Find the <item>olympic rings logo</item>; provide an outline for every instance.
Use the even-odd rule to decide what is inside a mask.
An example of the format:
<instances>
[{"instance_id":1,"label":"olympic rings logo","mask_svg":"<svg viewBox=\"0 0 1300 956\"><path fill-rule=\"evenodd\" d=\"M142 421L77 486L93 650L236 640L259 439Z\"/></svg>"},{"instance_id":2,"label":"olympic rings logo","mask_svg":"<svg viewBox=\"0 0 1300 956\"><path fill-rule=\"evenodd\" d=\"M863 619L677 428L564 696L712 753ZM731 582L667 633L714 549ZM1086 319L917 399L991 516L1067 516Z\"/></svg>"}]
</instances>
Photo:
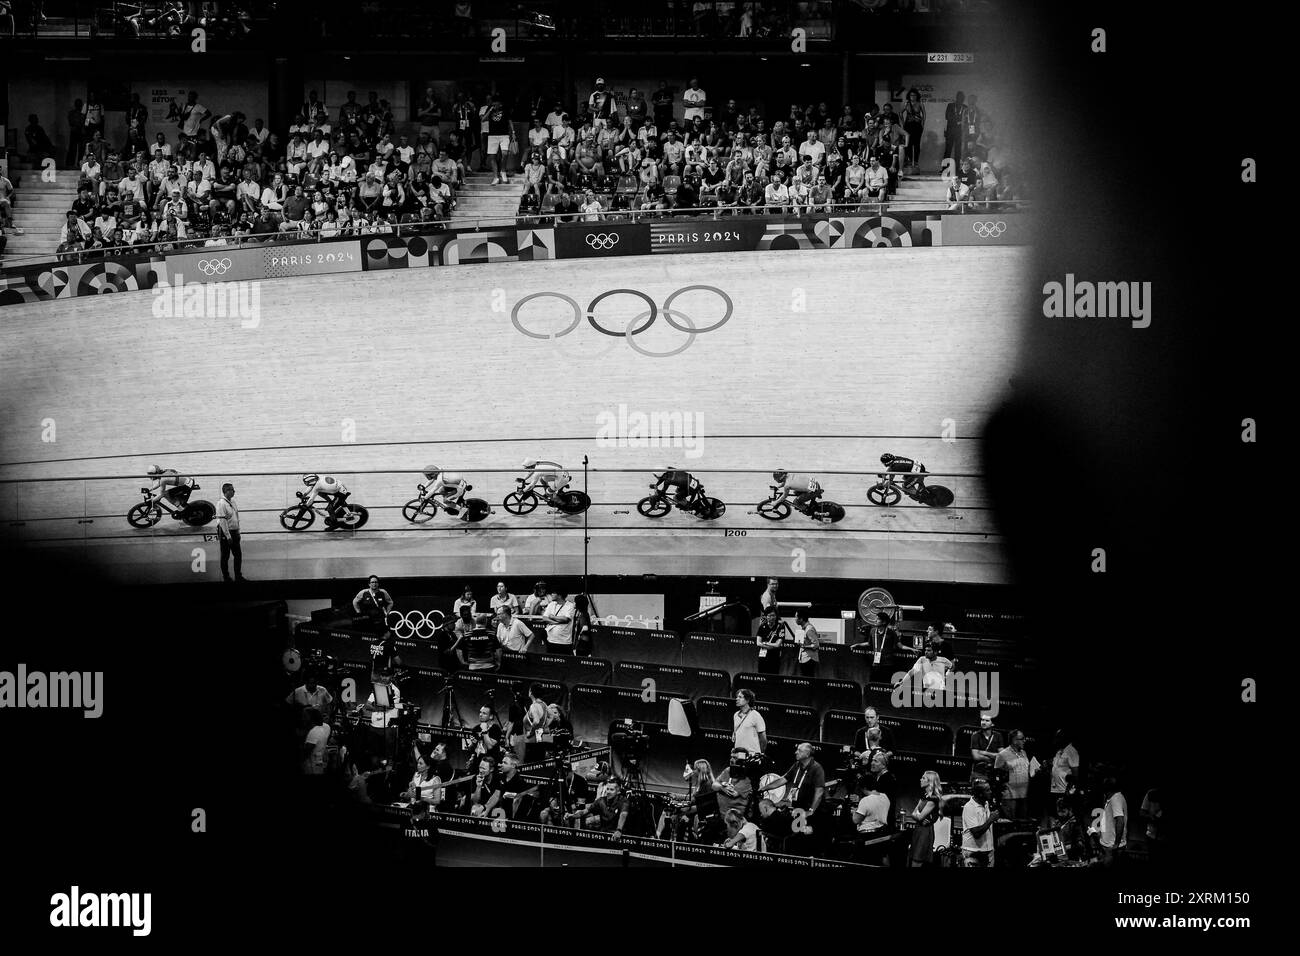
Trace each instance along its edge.
<instances>
[{"instance_id":1,"label":"olympic rings logo","mask_svg":"<svg viewBox=\"0 0 1300 956\"><path fill-rule=\"evenodd\" d=\"M620 236L616 233L592 233L585 236L585 241L588 246L596 250L611 250L619 241Z\"/></svg>"},{"instance_id":2,"label":"olympic rings logo","mask_svg":"<svg viewBox=\"0 0 1300 956\"><path fill-rule=\"evenodd\" d=\"M198 268L203 274L208 276L225 274L230 268L232 264L230 258L224 258L220 259L206 259L198 261Z\"/></svg>"},{"instance_id":3,"label":"olympic rings logo","mask_svg":"<svg viewBox=\"0 0 1300 956\"><path fill-rule=\"evenodd\" d=\"M432 638L435 632L445 622L445 616L441 611L433 610L426 612L415 610L408 611L405 615L395 610L390 610L385 617L387 626L401 639L408 639L414 636L426 639Z\"/></svg>"},{"instance_id":4,"label":"olympic rings logo","mask_svg":"<svg viewBox=\"0 0 1300 956\"><path fill-rule=\"evenodd\" d=\"M511 311L511 321L518 331L531 338L546 340L561 338L573 332L581 323L584 316L592 328L604 335L623 339L636 351L649 357L664 358L679 354L691 345L698 335L716 330L726 324L734 314L734 303L725 291L711 285L691 285L675 290L660 306L647 294L639 290L620 288L602 292L591 300L584 312L578 302L568 295L556 292L541 292L529 294L516 302ZM533 300L548 297L558 299L568 304L573 312L572 321L560 331L548 335L527 330L520 318L520 311L525 304ZM640 299L649 307L632 318L624 332L612 331L601 324L596 317L597 306L606 299L617 295L629 295ZM706 291L716 294L725 310L721 318L701 328L692 317L672 305L680 296L693 291ZM633 337L647 331L661 314L669 326L688 335L686 342L671 351L654 352L639 344Z\"/></svg>"},{"instance_id":5,"label":"olympic rings logo","mask_svg":"<svg viewBox=\"0 0 1300 956\"><path fill-rule=\"evenodd\" d=\"M980 238L996 238L1003 234L1008 227L1004 221L991 222L977 221L971 224L973 230Z\"/></svg>"}]
</instances>

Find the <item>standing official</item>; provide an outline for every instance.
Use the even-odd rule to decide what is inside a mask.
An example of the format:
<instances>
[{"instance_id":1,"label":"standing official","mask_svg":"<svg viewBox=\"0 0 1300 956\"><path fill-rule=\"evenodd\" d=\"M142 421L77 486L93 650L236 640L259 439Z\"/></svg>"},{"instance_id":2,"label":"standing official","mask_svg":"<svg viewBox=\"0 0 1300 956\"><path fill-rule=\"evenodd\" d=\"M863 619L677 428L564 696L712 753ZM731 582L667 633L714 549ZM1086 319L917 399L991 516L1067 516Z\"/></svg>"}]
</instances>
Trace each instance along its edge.
<instances>
[{"instance_id":1,"label":"standing official","mask_svg":"<svg viewBox=\"0 0 1300 956\"><path fill-rule=\"evenodd\" d=\"M228 567L230 555L234 555L234 580L242 583L247 580L242 574L242 556L239 515L237 507L233 501L235 490L234 485L228 482L222 485L222 497L217 504L218 532L220 551L220 561L223 581L232 582Z\"/></svg>"}]
</instances>

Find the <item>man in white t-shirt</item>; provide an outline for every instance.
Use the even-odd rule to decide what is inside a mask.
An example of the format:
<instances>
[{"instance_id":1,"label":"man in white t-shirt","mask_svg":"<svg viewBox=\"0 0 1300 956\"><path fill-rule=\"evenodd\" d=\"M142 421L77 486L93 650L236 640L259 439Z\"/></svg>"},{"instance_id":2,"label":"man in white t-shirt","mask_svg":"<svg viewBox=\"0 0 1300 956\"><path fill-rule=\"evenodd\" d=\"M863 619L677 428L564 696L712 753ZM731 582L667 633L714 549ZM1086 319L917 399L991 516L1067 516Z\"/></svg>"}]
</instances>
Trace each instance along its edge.
<instances>
[{"instance_id":1,"label":"man in white t-shirt","mask_svg":"<svg viewBox=\"0 0 1300 956\"><path fill-rule=\"evenodd\" d=\"M982 781L976 781L972 787L972 796L963 809L962 816L963 829L962 838L962 852L964 865L971 867L987 867L992 865L994 844L992 826L1000 812L989 805L989 787Z\"/></svg>"},{"instance_id":2,"label":"man in white t-shirt","mask_svg":"<svg viewBox=\"0 0 1300 956\"><path fill-rule=\"evenodd\" d=\"M1103 866L1113 867L1122 860L1126 853L1127 839L1127 803L1125 797L1118 791L1117 782L1112 776L1104 780L1103 791L1105 799L1100 822L1100 832L1101 855Z\"/></svg>"},{"instance_id":3,"label":"man in white t-shirt","mask_svg":"<svg viewBox=\"0 0 1300 956\"><path fill-rule=\"evenodd\" d=\"M859 833L868 834L882 830L887 827L889 821L890 801L886 795L877 790L873 778L866 776L862 784L863 796L853 814L853 820Z\"/></svg>"},{"instance_id":4,"label":"man in white t-shirt","mask_svg":"<svg viewBox=\"0 0 1300 956\"><path fill-rule=\"evenodd\" d=\"M325 764L326 748L333 729L318 709L310 708L307 713L311 727L307 732L303 746L303 772L310 775L319 775L325 773Z\"/></svg>"},{"instance_id":5,"label":"man in white t-shirt","mask_svg":"<svg viewBox=\"0 0 1300 956\"><path fill-rule=\"evenodd\" d=\"M571 654L573 650L573 621L576 611L574 603L559 589L553 589L544 616L546 624L546 635L547 649L553 653Z\"/></svg>"},{"instance_id":6,"label":"man in white t-shirt","mask_svg":"<svg viewBox=\"0 0 1300 956\"><path fill-rule=\"evenodd\" d=\"M688 123L696 117L704 118L704 107L707 101L705 91L700 88L698 80L693 78L689 86L683 93L684 118Z\"/></svg>"},{"instance_id":7,"label":"man in white t-shirt","mask_svg":"<svg viewBox=\"0 0 1300 956\"><path fill-rule=\"evenodd\" d=\"M737 710L733 716L733 748L743 749L752 754L764 752L767 746L766 728L763 716L752 706L756 695L750 690L743 688L737 691L735 699Z\"/></svg>"},{"instance_id":8,"label":"man in white t-shirt","mask_svg":"<svg viewBox=\"0 0 1300 956\"><path fill-rule=\"evenodd\" d=\"M821 166L825 161L826 150L824 144L819 140L815 131L809 130L806 141L799 146L798 153L800 158L811 157L814 166Z\"/></svg>"}]
</instances>

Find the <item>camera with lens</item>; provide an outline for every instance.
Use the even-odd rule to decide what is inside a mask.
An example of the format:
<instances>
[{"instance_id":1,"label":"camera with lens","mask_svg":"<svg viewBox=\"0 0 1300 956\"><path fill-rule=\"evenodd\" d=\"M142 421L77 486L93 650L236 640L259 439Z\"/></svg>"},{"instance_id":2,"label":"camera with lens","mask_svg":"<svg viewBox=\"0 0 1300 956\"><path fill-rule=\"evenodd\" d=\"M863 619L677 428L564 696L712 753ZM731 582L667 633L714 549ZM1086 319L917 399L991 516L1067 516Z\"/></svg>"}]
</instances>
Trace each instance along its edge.
<instances>
[{"instance_id":1,"label":"camera with lens","mask_svg":"<svg viewBox=\"0 0 1300 956\"><path fill-rule=\"evenodd\" d=\"M751 753L741 747L731 752L728 768L731 779L751 778L757 780L761 775L764 759L762 753Z\"/></svg>"},{"instance_id":2,"label":"camera with lens","mask_svg":"<svg viewBox=\"0 0 1300 956\"><path fill-rule=\"evenodd\" d=\"M609 742L612 749L624 760L633 761L645 756L648 750L648 736L644 731L643 727L629 719L614 723L609 734Z\"/></svg>"}]
</instances>

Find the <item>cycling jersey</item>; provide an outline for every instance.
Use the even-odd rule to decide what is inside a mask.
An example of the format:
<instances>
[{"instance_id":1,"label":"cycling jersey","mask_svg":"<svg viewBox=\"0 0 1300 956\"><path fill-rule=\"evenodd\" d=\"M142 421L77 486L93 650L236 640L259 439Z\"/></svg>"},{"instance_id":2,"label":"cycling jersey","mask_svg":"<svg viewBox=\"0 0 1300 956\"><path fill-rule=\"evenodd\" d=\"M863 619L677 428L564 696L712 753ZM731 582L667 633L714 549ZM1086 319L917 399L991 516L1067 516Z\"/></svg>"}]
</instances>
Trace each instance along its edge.
<instances>
[{"instance_id":1,"label":"cycling jersey","mask_svg":"<svg viewBox=\"0 0 1300 956\"><path fill-rule=\"evenodd\" d=\"M812 476L804 474L788 474L782 489L788 492L812 493L822 490L819 482Z\"/></svg>"},{"instance_id":2,"label":"cycling jersey","mask_svg":"<svg viewBox=\"0 0 1300 956\"><path fill-rule=\"evenodd\" d=\"M425 497L429 498L438 495L448 498L457 497L465 492L467 484L465 478L458 473L446 472L441 472L431 485L426 488Z\"/></svg>"},{"instance_id":3,"label":"cycling jersey","mask_svg":"<svg viewBox=\"0 0 1300 956\"><path fill-rule=\"evenodd\" d=\"M557 492L571 481L571 477L559 463L539 460L534 467L525 477L524 491L527 491L539 483L543 484L553 493Z\"/></svg>"},{"instance_id":4,"label":"cycling jersey","mask_svg":"<svg viewBox=\"0 0 1300 956\"><path fill-rule=\"evenodd\" d=\"M899 457L894 459L888 467L888 471L900 473L922 473L926 471L925 466L918 462L911 459L903 458Z\"/></svg>"},{"instance_id":5,"label":"cycling jersey","mask_svg":"<svg viewBox=\"0 0 1300 956\"><path fill-rule=\"evenodd\" d=\"M156 476L150 491L157 497L166 497L170 502L179 503L187 497L190 492L191 479L182 476L174 469L165 469Z\"/></svg>"},{"instance_id":6,"label":"cycling jersey","mask_svg":"<svg viewBox=\"0 0 1300 956\"><path fill-rule=\"evenodd\" d=\"M317 496L336 495L344 495L348 493L346 487L334 477L322 476L308 494L306 500L310 504Z\"/></svg>"}]
</instances>

